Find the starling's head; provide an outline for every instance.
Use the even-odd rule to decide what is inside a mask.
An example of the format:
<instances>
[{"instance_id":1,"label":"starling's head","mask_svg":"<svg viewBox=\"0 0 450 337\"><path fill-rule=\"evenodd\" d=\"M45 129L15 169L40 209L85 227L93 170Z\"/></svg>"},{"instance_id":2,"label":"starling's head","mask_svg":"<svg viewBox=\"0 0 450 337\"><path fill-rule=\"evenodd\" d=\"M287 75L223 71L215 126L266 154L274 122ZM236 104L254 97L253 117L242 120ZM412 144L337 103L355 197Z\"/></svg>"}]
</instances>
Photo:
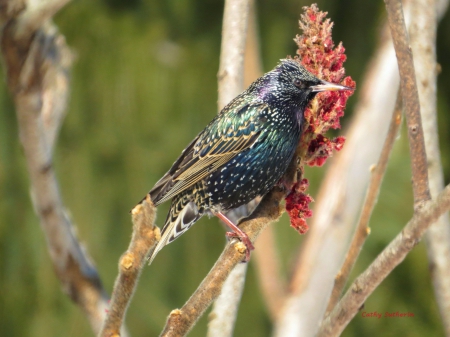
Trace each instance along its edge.
<instances>
[{"instance_id":1,"label":"starling's head","mask_svg":"<svg viewBox=\"0 0 450 337\"><path fill-rule=\"evenodd\" d=\"M285 104L294 105L304 108L317 93L322 91L343 90L353 90L352 88L324 81L319 79L309 72L298 62L292 59L282 59L279 65L274 69L263 77L262 85L260 88L260 97L266 100L281 102Z\"/></svg>"}]
</instances>

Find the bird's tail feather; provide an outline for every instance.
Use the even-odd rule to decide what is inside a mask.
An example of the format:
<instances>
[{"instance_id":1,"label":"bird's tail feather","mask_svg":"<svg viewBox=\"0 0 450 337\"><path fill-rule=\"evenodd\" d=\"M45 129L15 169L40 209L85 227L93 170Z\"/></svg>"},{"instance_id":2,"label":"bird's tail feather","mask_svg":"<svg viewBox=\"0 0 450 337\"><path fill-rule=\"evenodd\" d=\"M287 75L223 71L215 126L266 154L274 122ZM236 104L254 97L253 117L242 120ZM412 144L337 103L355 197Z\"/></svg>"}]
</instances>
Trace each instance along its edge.
<instances>
[{"instance_id":1,"label":"bird's tail feather","mask_svg":"<svg viewBox=\"0 0 450 337\"><path fill-rule=\"evenodd\" d=\"M161 238L160 240L151 254L148 258L150 265L157 254L163 247L176 239L189 229L201 216L195 203L191 201L184 202L184 198L174 198L171 205L165 224L161 232Z\"/></svg>"}]
</instances>

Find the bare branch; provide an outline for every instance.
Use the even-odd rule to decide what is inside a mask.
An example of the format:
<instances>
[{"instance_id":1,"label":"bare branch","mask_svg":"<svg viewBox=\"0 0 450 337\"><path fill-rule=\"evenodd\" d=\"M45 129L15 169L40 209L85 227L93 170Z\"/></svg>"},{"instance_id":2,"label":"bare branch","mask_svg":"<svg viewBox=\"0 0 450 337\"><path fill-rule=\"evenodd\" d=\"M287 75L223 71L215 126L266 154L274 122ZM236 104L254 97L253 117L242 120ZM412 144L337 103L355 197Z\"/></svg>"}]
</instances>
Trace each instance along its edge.
<instances>
[{"instance_id":1,"label":"bare branch","mask_svg":"<svg viewBox=\"0 0 450 337\"><path fill-rule=\"evenodd\" d=\"M339 336L343 330L360 309L366 299L379 285L419 242L425 232L442 214L450 209L450 184L438 196L435 201L424 201L422 207L416 211L413 217L404 228L396 237L381 253L374 261L353 283L342 299L327 318L323 322L317 336Z\"/></svg>"},{"instance_id":2,"label":"bare branch","mask_svg":"<svg viewBox=\"0 0 450 337\"><path fill-rule=\"evenodd\" d=\"M328 304L327 313L331 311L335 306L339 299L352 269L360 253L362 247L370 231L368 226L370 218L378 197L381 185L387 166L391 152L400 128L402 116L401 98L399 93L397 97L397 102L391 120L387 137L385 141L377 164L373 169L371 178L367 193L356 230L343 264L335 279L335 284Z\"/></svg>"},{"instance_id":3,"label":"bare branch","mask_svg":"<svg viewBox=\"0 0 450 337\"><path fill-rule=\"evenodd\" d=\"M402 98L404 107L408 130L412 170L412 179L415 209L419 207L422 202L431 198L428 186L428 180L427 161L420 112L420 107L415 75L413 59L403 14L402 4L400 0L385 0L388 18L397 58L400 76L400 82Z\"/></svg>"},{"instance_id":4,"label":"bare branch","mask_svg":"<svg viewBox=\"0 0 450 337\"><path fill-rule=\"evenodd\" d=\"M18 38L30 36L43 25L48 21L63 7L71 0L48 0L30 1L30 0L26 2L27 10L23 11L17 18L17 29L16 33Z\"/></svg>"},{"instance_id":5,"label":"bare branch","mask_svg":"<svg viewBox=\"0 0 450 337\"><path fill-rule=\"evenodd\" d=\"M132 210L133 232L129 247L120 259L119 266L119 274L115 282L109 309L100 336L105 337L119 336L128 305L134 293L140 275L148 254L160 239L160 232L158 227L154 226L154 222L156 218L156 209L151 200L148 194L144 200Z\"/></svg>"},{"instance_id":6,"label":"bare branch","mask_svg":"<svg viewBox=\"0 0 450 337\"><path fill-rule=\"evenodd\" d=\"M436 36L437 24L437 1L433 0L411 0L412 14L414 18L410 28L411 46L413 51L422 118L422 123L425 140L425 147L427 155L429 184L431 196L435 198L444 186L444 181L440 156L437 122L437 92ZM450 336L450 279L447 274L450 269L450 223L448 214L444 214L427 232L426 239L431 275L437 300L447 337ZM441 1L441 5L447 6L449 1Z\"/></svg>"},{"instance_id":7,"label":"bare branch","mask_svg":"<svg viewBox=\"0 0 450 337\"><path fill-rule=\"evenodd\" d=\"M219 71L218 75L219 85L219 97L218 102L220 110L230 101L242 91L243 87L243 82L244 56L246 36L248 21L249 0L225 0L225 6L222 33L222 40Z\"/></svg>"},{"instance_id":8,"label":"bare branch","mask_svg":"<svg viewBox=\"0 0 450 337\"><path fill-rule=\"evenodd\" d=\"M105 315L108 298L102 286L98 273L84 247L79 243L75 233L76 229L69 218L62 202L56 177L53 167L53 150L55 139L64 116L69 87L69 72L73 57L63 37L49 20L54 13L68 1L33 2L28 8L24 1L8 1L1 9L1 15L4 25L2 32L2 52L7 72L8 87L13 96L16 107L20 138L24 151L30 178L32 199L35 210L40 219L41 226L45 235L50 256L63 289L81 308L87 316L94 331L98 333ZM47 7L45 18L39 10Z\"/></svg>"},{"instance_id":9,"label":"bare branch","mask_svg":"<svg viewBox=\"0 0 450 337\"><path fill-rule=\"evenodd\" d=\"M224 283L219 297L214 302L213 309L209 315L209 319L207 337L218 337L233 336L233 333L240 301L242 296L248 264L241 263L235 266Z\"/></svg>"},{"instance_id":10,"label":"bare branch","mask_svg":"<svg viewBox=\"0 0 450 337\"><path fill-rule=\"evenodd\" d=\"M233 239L226 247L224 251L206 277L195 292L182 308L173 310L170 315L161 336L185 336L204 312L208 308L212 301L218 297L225 281L233 268L244 259L246 250L245 245ZM247 233L253 243L262 230L272 222L277 220L281 215L280 201L284 196L284 192L276 187L266 195L253 213L239 224L240 228Z\"/></svg>"}]
</instances>

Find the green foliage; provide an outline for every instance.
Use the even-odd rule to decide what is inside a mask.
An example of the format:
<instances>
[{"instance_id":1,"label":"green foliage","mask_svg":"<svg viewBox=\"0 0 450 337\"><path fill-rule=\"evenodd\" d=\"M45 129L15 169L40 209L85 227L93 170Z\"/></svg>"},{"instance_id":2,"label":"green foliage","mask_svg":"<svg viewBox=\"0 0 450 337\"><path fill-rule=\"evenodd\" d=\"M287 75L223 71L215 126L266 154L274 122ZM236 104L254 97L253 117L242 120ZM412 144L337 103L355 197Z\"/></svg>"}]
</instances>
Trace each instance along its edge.
<instances>
[{"instance_id":1,"label":"green foliage","mask_svg":"<svg viewBox=\"0 0 450 337\"><path fill-rule=\"evenodd\" d=\"M106 289L110 292L116 275L118 258L127 247L131 233L130 210L165 172L184 147L212 118L217 111L217 74L219 64L222 3L209 0L169 1L95 1L79 0L69 4L54 20L77 56L72 73L72 86L68 114L61 131L55 155L55 165L65 203L78 227L79 237L86 245L98 268ZM18 135L14 108L3 82L0 87L0 189L2 197L0 211L0 336L93 336L83 313L62 292L51 265L43 235L31 206L27 173ZM216 220L204 218L179 240L162 250L151 267L145 268L127 318L127 325L134 336L159 334L171 309L182 306L214 263L224 246L224 232ZM396 335L423 336L427 332L435 337L443 333L430 281L424 244L420 244L368 300L365 307L367 311L410 311L416 315L410 319L372 319L355 317L343 336ZM407 138L403 135L398 141L371 225L372 230L354 273L362 271L386 244L398 233L412 214L412 203ZM335 21L334 40L345 42L348 58L346 71L359 83L374 47L384 4L378 1L363 2L355 0L324 1L318 4ZM257 4L265 70L271 69L279 59L295 53L296 46L292 40L298 32L297 23L304 2L271 0ZM271 326L260 295L254 270L251 265L236 328L236 336L270 336ZM289 226L288 218L275 224L286 275L290 270L292 255L302 240ZM448 94L439 101L444 163L449 173L448 134ZM445 76L450 60L447 38L450 26L444 18L438 51ZM314 198L325 168L308 169L306 173L311 183L310 193ZM190 336L205 336L207 321L205 315ZM440 78L444 94L450 86L449 75ZM356 97L351 100L343 124L349 121ZM159 208L159 226L163 223L168 205Z\"/></svg>"}]
</instances>

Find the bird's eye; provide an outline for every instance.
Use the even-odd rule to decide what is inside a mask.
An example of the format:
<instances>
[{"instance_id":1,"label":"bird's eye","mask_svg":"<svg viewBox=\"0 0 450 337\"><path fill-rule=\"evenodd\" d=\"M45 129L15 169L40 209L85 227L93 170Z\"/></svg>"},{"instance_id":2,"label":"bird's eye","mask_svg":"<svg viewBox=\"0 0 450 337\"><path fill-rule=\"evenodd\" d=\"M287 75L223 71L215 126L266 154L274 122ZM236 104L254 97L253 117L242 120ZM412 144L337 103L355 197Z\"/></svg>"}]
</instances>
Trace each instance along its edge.
<instances>
[{"instance_id":1,"label":"bird's eye","mask_svg":"<svg viewBox=\"0 0 450 337\"><path fill-rule=\"evenodd\" d=\"M293 82L295 86L301 89L304 89L306 86L304 82L297 78L293 80L295 81Z\"/></svg>"}]
</instances>

